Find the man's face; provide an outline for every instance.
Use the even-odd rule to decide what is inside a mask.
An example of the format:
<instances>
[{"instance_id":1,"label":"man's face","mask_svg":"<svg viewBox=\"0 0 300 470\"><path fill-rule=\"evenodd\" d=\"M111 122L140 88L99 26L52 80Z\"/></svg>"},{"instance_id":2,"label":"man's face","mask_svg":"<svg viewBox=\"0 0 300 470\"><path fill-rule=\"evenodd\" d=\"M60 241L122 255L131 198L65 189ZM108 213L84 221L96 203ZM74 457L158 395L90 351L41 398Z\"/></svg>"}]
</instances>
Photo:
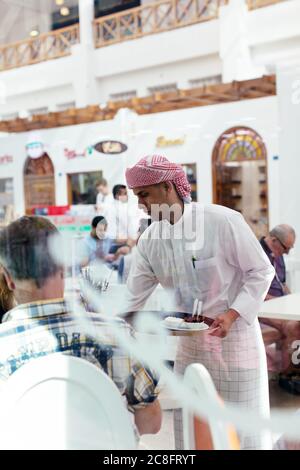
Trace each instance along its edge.
<instances>
[{"instance_id":1,"label":"man's face","mask_svg":"<svg viewBox=\"0 0 300 470\"><path fill-rule=\"evenodd\" d=\"M119 191L117 198L119 201L124 202L124 203L128 201L128 197L127 188L121 188Z\"/></svg>"},{"instance_id":2,"label":"man's face","mask_svg":"<svg viewBox=\"0 0 300 470\"><path fill-rule=\"evenodd\" d=\"M274 237L272 237L272 251L275 257L278 257L283 255L284 254L289 254L289 251L294 247L295 239L294 235L292 233L288 233L284 240Z\"/></svg>"},{"instance_id":3,"label":"man's face","mask_svg":"<svg viewBox=\"0 0 300 470\"><path fill-rule=\"evenodd\" d=\"M107 229L107 225L101 222L99 222L95 230L96 236L96 238L100 239L100 240L105 238L106 231Z\"/></svg>"},{"instance_id":4,"label":"man's face","mask_svg":"<svg viewBox=\"0 0 300 470\"><path fill-rule=\"evenodd\" d=\"M160 220L164 218L170 218L168 217L164 217L163 214L158 214L158 206L164 205L168 205L168 200L167 196L168 194L164 185L162 183L154 185L134 188L133 190L134 194L138 197L138 203L140 207L154 220Z\"/></svg>"}]
</instances>

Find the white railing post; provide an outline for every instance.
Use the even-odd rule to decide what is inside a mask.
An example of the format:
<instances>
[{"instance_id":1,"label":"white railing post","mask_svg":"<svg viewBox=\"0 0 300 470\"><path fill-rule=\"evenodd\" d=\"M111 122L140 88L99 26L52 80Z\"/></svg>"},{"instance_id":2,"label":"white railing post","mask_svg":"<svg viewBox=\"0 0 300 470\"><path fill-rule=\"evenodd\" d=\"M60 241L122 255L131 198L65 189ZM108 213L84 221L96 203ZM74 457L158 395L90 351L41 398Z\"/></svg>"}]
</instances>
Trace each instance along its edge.
<instances>
[{"instance_id":1,"label":"white railing post","mask_svg":"<svg viewBox=\"0 0 300 470\"><path fill-rule=\"evenodd\" d=\"M93 39L93 31L94 9L94 0L79 0L79 9L80 43L82 45L89 46L93 45L94 40Z\"/></svg>"},{"instance_id":2,"label":"white railing post","mask_svg":"<svg viewBox=\"0 0 300 470\"><path fill-rule=\"evenodd\" d=\"M73 83L75 94L76 107L84 107L97 102L97 98L98 92L95 74L94 59L95 50L94 43L93 27L94 13L94 0L79 0L79 20L80 42L72 47L72 55L74 59L74 67L75 71L73 79Z\"/></svg>"}]
</instances>

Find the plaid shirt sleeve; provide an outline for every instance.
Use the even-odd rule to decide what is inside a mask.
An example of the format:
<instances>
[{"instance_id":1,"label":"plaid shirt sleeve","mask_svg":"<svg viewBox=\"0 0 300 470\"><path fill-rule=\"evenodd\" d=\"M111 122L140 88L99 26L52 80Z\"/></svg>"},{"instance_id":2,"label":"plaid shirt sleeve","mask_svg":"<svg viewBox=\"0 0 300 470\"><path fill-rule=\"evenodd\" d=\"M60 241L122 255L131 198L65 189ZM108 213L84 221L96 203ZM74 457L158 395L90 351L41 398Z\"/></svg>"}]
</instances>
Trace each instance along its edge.
<instances>
[{"instance_id":1,"label":"plaid shirt sleeve","mask_svg":"<svg viewBox=\"0 0 300 470\"><path fill-rule=\"evenodd\" d=\"M113 341L106 337L106 342L114 345L108 348L110 357L105 357L105 364L101 364L102 366L115 383L123 396L126 398L128 410L133 412L135 409L142 408L151 403L157 398L159 391L158 384L159 378L157 373L150 368L146 366L132 356L120 343L116 335L115 337L116 329L113 334ZM118 319L113 328L120 328L124 334L123 341L128 334L128 340L135 338L135 333L132 327L127 323L122 320ZM111 332L111 324L107 330ZM102 334L105 334L102 329Z\"/></svg>"},{"instance_id":2,"label":"plaid shirt sleeve","mask_svg":"<svg viewBox=\"0 0 300 470\"><path fill-rule=\"evenodd\" d=\"M149 368L146 367L138 361L132 360L131 368L131 372L128 378L126 387L125 394L128 404L128 408L131 412L136 409L142 408L151 403L155 401L158 396L159 392L158 382L159 380L158 374Z\"/></svg>"}]
</instances>

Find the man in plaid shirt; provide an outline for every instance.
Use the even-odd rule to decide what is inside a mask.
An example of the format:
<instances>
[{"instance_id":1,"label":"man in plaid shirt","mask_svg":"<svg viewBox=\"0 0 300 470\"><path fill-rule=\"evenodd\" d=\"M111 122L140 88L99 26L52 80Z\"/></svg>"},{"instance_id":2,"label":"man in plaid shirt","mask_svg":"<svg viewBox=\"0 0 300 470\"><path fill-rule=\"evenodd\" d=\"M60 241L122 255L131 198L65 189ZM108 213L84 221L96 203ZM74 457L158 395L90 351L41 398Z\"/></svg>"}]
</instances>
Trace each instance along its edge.
<instances>
[{"instance_id":1,"label":"man in plaid shirt","mask_svg":"<svg viewBox=\"0 0 300 470\"><path fill-rule=\"evenodd\" d=\"M140 434L158 432L161 425L161 409L157 399L158 391L158 379L153 371L146 368L122 349L118 344L115 333L118 329L130 338L132 334L130 326L121 319L111 322L97 314L86 314L84 319L92 329L93 335L86 333L64 300L64 278L63 267L58 265L49 252L49 241L54 235L59 236L56 227L44 217L29 217L25 216L12 223L0 232L0 257L4 276L9 289L13 291L17 305L3 316L0 328L0 384L16 370L28 361L52 353L62 353L77 356L89 361L107 373L115 383L126 400L128 409L134 413L134 420Z\"/></svg>"}]
</instances>

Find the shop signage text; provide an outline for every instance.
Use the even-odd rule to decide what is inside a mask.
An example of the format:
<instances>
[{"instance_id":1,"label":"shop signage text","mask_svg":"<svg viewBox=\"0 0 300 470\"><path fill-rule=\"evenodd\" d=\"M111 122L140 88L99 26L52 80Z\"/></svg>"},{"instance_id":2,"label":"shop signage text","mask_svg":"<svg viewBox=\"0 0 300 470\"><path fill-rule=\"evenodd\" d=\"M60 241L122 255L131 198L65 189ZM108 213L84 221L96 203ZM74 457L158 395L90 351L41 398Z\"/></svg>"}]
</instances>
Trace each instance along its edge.
<instances>
[{"instance_id":1,"label":"shop signage text","mask_svg":"<svg viewBox=\"0 0 300 470\"><path fill-rule=\"evenodd\" d=\"M0 156L0 162L1 166L3 164L8 164L13 162L13 156L9 155L2 155L4 156Z\"/></svg>"},{"instance_id":2,"label":"shop signage text","mask_svg":"<svg viewBox=\"0 0 300 470\"><path fill-rule=\"evenodd\" d=\"M186 137L184 136L181 138L172 139L168 139L163 136L158 136L156 142L156 147L162 148L163 147L175 146L184 145Z\"/></svg>"},{"instance_id":3,"label":"shop signage text","mask_svg":"<svg viewBox=\"0 0 300 470\"><path fill-rule=\"evenodd\" d=\"M69 160L79 157L85 157L85 151L83 152L76 152L76 150L68 149L69 148L64 148L64 156Z\"/></svg>"},{"instance_id":4,"label":"shop signage text","mask_svg":"<svg viewBox=\"0 0 300 470\"><path fill-rule=\"evenodd\" d=\"M64 148L64 156L69 160L76 158L82 157L86 157L87 155L91 155L93 151L93 148L90 146L80 152L75 151L77 150L66 148L68 147Z\"/></svg>"}]
</instances>

